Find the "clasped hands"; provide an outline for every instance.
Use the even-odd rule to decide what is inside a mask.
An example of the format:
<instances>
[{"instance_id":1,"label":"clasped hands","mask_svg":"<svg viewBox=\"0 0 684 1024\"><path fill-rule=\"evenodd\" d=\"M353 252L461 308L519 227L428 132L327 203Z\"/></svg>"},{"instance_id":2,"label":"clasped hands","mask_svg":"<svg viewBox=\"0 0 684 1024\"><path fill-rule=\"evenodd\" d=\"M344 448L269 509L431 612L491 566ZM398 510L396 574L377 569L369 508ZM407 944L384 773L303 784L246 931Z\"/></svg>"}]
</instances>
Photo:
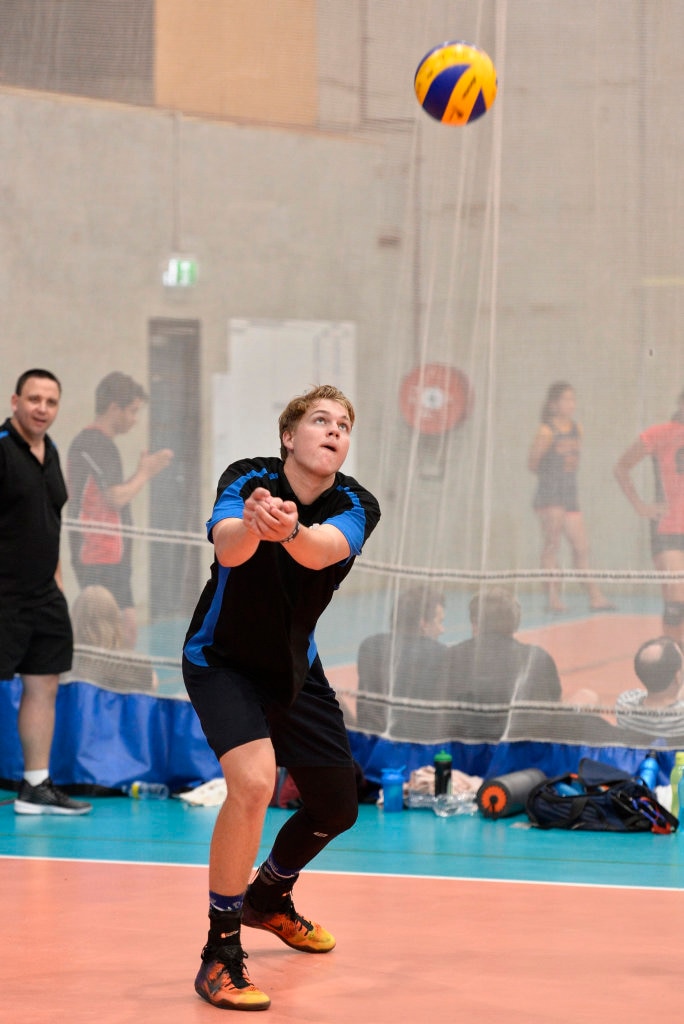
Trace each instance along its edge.
<instances>
[{"instance_id":1,"label":"clasped hands","mask_svg":"<svg viewBox=\"0 0 684 1024\"><path fill-rule=\"evenodd\" d=\"M292 501L284 501L280 498L272 495L266 488L256 488L244 503L243 523L247 530L259 539L276 542L282 542L291 535L298 521L298 513L296 504Z\"/></svg>"}]
</instances>

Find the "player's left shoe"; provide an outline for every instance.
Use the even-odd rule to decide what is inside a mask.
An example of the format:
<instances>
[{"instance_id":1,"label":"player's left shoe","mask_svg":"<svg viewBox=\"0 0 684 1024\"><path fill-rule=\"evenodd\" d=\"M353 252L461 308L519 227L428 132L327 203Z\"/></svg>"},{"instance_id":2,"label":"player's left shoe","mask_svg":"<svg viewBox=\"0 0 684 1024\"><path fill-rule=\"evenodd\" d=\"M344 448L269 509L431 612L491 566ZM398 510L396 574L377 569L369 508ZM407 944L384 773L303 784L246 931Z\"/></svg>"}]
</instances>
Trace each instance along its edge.
<instances>
[{"instance_id":1,"label":"player's left shoe","mask_svg":"<svg viewBox=\"0 0 684 1024\"><path fill-rule=\"evenodd\" d=\"M262 929L271 932L293 949L312 953L326 953L333 949L336 943L335 938L319 924L305 918L296 911L289 892L277 909L262 912L255 909L249 902L249 889L243 905L242 924L249 927Z\"/></svg>"}]
</instances>

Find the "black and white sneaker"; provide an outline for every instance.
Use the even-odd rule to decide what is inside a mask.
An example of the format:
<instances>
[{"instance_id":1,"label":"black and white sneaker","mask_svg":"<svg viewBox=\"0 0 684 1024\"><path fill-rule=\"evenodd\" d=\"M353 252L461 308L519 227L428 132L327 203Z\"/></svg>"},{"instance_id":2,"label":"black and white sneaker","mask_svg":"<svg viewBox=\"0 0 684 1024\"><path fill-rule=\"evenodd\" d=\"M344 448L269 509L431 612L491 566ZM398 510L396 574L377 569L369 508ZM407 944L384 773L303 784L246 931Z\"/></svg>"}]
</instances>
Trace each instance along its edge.
<instances>
[{"instance_id":1,"label":"black and white sneaker","mask_svg":"<svg viewBox=\"0 0 684 1024\"><path fill-rule=\"evenodd\" d=\"M78 815L86 814L92 810L92 804L87 802L74 800L55 786L49 777L37 786L32 786L24 779L20 784L17 798L14 803L15 814L43 814Z\"/></svg>"}]
</instances>

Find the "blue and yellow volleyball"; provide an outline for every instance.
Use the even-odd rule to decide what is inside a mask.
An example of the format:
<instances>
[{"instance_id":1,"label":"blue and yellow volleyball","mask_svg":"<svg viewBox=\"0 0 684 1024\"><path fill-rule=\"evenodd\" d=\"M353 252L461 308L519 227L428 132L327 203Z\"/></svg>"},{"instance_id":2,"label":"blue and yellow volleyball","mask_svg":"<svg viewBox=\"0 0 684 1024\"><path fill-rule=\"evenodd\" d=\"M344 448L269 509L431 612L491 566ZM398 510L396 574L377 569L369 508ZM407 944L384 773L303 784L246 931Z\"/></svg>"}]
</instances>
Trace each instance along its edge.
<instances>
[{"instance_id":1,"label":"blue and yellow volleyball","mask_svg":"<svg viewBox=\"0 0 684 1024\"><path fill-rule=\"evenodd\" d=\"M415 73L414 85L416 96L423 109L433 118L447 125L465 125L483 116L491 107L496 97L498 86L496 69L490 57L480 48L462 41L444 42L433 48L423 57Z\"/></svg>"}]
</instances>

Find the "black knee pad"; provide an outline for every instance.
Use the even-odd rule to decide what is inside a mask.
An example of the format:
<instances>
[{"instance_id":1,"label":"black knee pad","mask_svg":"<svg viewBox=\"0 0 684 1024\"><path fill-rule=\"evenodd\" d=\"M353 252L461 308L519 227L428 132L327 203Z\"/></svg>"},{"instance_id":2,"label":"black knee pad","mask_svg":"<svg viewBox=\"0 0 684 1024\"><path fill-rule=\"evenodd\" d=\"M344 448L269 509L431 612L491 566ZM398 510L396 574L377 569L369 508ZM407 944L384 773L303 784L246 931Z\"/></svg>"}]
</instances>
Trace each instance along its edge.
<instances>
[{"instance_id":1,"label":"black knee pad","mask_svg":"<svg viewBox=\"0 0 684 1024\"><path fill-rule=\"evenodd\" d=\"M663 624L667 626L678 627L684 624L684 602L674 601L668 601L664 603L663 620Z\"/></svg>"},{"instance_id":2,"label":"black knee pad","mask_svg":"<svg viewBox=\"0 0 684 1024\"><path fill-rule=\"evenodd\" d=\"M331 840L354 825L358 811L356 776L353 766L346 767L304 768L291 767L290 771L302 798L302 805L284 824L276 837L272 850L274 861L292 871L299 871L315 857Z\"/></svg>"},{"instance_id":3,"label":"black knee pad","mask_svg":"<svg viewBox=\"0 0 684 1024\"><path fill-rule=\"evenodd\" d=\"M319 832L327 834L331 838L352 827L356 820L358 812L358 800L356 778L354 767L345 767L305 768L291 768L291 774L297 785L304 805L303 810Z\"/></svg>"}]
</instances>

